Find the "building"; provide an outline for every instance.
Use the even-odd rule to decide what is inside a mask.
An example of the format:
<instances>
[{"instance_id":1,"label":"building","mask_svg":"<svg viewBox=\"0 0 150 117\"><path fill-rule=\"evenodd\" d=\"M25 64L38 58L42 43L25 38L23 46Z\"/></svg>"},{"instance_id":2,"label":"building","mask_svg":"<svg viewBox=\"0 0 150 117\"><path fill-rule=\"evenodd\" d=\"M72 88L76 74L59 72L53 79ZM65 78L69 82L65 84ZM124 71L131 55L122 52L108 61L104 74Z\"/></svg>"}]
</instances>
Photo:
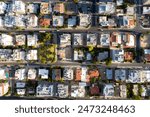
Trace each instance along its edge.
<instances>
[{"instance_id":1,"label":"building","mask_svg":"<svg viewBox=\"0 0 150 117\"><path fill-rule=\"evenodd\" d=\"M52 79L58 81L62 79L61 74L61 69L52 69Z\"/></svg>"},{"instance_id":2,"label":"building","mask_svg":"<svg viewBox=\"0 0 150 117\"><path fill-rule=\"evenodd\" d=\"M86 91L85 90L85 86L83 85L81 85L81 82L79 85L75 85L75 84L71 86L71 97L78 98L84 98L85 96Z\"/></svg>"},{"instance_id":3,"label":"building","mask_svg":"<svg viewBox=\"0 0 150 117\"><path fill-rule=\"evenodd\" d=\"M25 60L26 54L24 50L18 49L14 49L13 52L13 60L17 61L24 60Z\"/></svg>"},{"instance_id":4,"label":"building","mask_svg":"<svg viewBox=\"0 0 150 117\"><path fill-rule=\"evenodd\" d=\"M148 62L150 62L150 49L144 49L144 60Z\"/></svg>"},{"instance_id":5,"label":"building","mask_svg":"<svg viewBox=\"0 0 150 117\"><path fill-rule=\"evenodd\" d=\"M101 16L99 16L99 25L102 27L112 28L117 26L117 22L115 17Z\"/></svg>"},{"instance_id":6,"label":"building","mask_svg":"<svg viewBox=\"0 0 150 117\"><path fill-rule=\"evenodd\" d=\"M20 80L25 80L26 76L26 73L25 68L20 68L16 70L15 73L15 79Z\"/></svg>"},{"instance_id":7,"label":"building","mask_svg":"<svg viewBox=\"0 0 150 117\"><path fill-rule=\"evenodd\" d=\"M47 27L45 28L50 27L50 23L51 21L50 17L46 16L42 16L39 20L39 23L40 27Z\"/></svg>"},{"instance_id":8,"label":"building","mask_svg":"<svg viewBox=\"0 0 150 117\"><path fill-rule=\"evenodd\" d=\"M105 84L103 90L103 95L106 97L113 97L114 95L114 85L112 84Z\"/></svg>"},{"instance_id":9,"label":"building","mask_svg":"<svg viewBox=\"0 0 150 117\"><path fill-rule=\"evenodd\" d=\"M38 13L39 5L35 3L31 3L27 5L27 12L31 14L37 14Z\"/></svg>"},{"instance_id":10,"label":"building","mask_svg":"<svg viewBox=\"0 0 150 117\"><path fill-rule=\"evenodd\" d=\"M69 95L69 86L66 84L58 84L57 87L57 91L56 96L58 96L60 98L67 98Z\"/></svg>"},{"instance_id":11,"label":"building","mask_svg":"<svg viewBox=\"0 0 150 117\"><path fill-rule=\"evenodd\" d=\"M127 73L125 69L115 69L115 80L118 81L126 81Z\"/></svg>"},{"instance_id":12,"label":"building","mask_svg":"<svg viewBox=\"0 0 150 117\"><path fill-rule=\"evenodd\" d=\"M115 62L121 62L119 63L124 62L124 50L122 49L115 49L111 50L112 61Z\"/></svg>"},{"instance_id":13,"label":"building","mask_svg":"<svg viewBox=\"0 0 150 117\"><path fill-rule=\"evenodd\" d=\"M62 27L64 24L64 17L62 16L57 16L53 15L53 19L52 23L53 21L53 26L56 27Z\"/></svg>"},{"instance_id":14,"label":"building","mask_svg":"<svg viewBox=\"0 0 150 117\"><path fill-rule=\"evenodd\" d=\"M100 34L100 46L105 47L109 47L110 45L110 34L108 33L104 33Z\"/></svg>"},{"instance_id":15,"label":"building","mask_svg":"<svg viewBox=\"0 0 150 117\"><path fill-rule=\"evenodd\" d=\"M62 13L60 14L65 13L65 7L64 3L55 3L54 6L53 10L55 14L56 13Z\"/></svg>"},{"instance_id":16,"label":"building","mask_svg":"<svg viewBox=\"0 0 150 117\"><path fill-rule=\"evenodd\" d=\"M73 35L73 45L76 46L82 46L83 44L83 36L80 32L80 34L76 33L74 34Z\"/></svg>"},{"instance_id":17,"label":"building","mask_svg":"<svg viewBox=\"0 0 150 117\"><path fill-rule=\"evenodd\" d=\"M0 83L0 96L4 96L9 90L9 86L8 82L4 83Z\"/></svg>"},{"instance_id":18,"label":"building","mask_svg":"<svg viewBox=\"0 0 150 117\"><path fill-rule=\"evenodd\" d=\"M87 77L89 80L93 78L98 78L100 75L99 71L97 70L99 69L89 69L87 73Z\"/></svg>"},{"instance_id":19,"label":"building","mask_svg":"<svg viewBox=\"0 0 150 117\"><path fill-rule=\"evenodd\" d=\"M96 46L97 44L97 34L87 34L87 41L86 39L87 43L87 46L91 46L89 45Z\"/></svg>"},{"instance_id":20,"label":"building","mask_svg":"<svg viewBox=\"0 0 150 117\"><path fill-rule=\"evenodd\" d=\"M26 60L38 60L37 54L37 50L28 50L26 56Z\"/></svg>"},{"instance_id":21,"label":"building","mask_svg":"<svg viewBox=\"0 0 150 117\"><path fill-rule=\"evenodd\" d=\"M12 58L13 51L10 49L0 49L0 61L10 61L14 58Z\"/></svg>"},{"instance_id":22,"label":"building","mask_svg":"<svg viewBox=\"0 0 150 117\"><path fill-rule=\"evenodd\" d=\"M85 27L86 28L90 26L92 21L92 18L90 14L80 14L79 17L80 18L79 25L81 27Z\"/></svg>"},{"instance_id":23,"label":"building","mask_svg":"<svg viewBox=\"0 0 150 117\"><path fill-rule=\"evenodd\" d=\"M26 26L29 28L33 28L38 27L38 17L34 14L30 14L26 16Z\"/></svg>"},{"instance_id":24,"label":"building","mask_svg":"<svg viewBox=\"0 0 150 117\"><path fill-rule=\"evenodd\" d=\"M148 69L149 70L144 69L146 70L142 70L142 78L143 78L145 82L150 82L150 70Z\"/></svg>"},{"instance_id":25,"label":"building","mask_svg":"<svg viewBox=\"0 0 150 117\"><path fill-rule=\"evenodd\" d=\"M3 28L4 26L4 21L3 16L0 16L0 28Z\"/></svg>"},{"instance_id":26,"label":"building","mask_svg":"<svg viewBox=\"0 0 150 117\"><path fill-rule=\"evenodd\" d=\"M27 35L27 46L32 46L36 47L38 44L38 35L34 33L35 34L31 34Z\"/></svg>"},{"instance_id":27,"label":"building","mask_svg":"<svg viewBox=\"0 0 150 117\"><path fill-rule=\"evenodd\" d=\"M63 34L61 35L60 36L60 46L63 47L70 46L71 44L71 34Z\"/></svg>"},{"instance_id":28,"label":"building","mask_svg":"<svg viewBox=\"0 0 150 117\"><path fill-rule=\"evenodd\" d=\"M105 60L109 57L109 52L107 51L103 51L105 52L99 52L97 58L97 59L99 62L103 62Z\"/></svg>"},{"instance_id":29,"label":"building","mask_svg":"<svg viewBox=\"0 0 150 117\"><path fill-rule=\"evenodd\" d=\"M61 47L63 48L58 48L57 51L58 55L58 59L64 61L71 61L72 59L72 48L70 47L63 47L65 48Z\"/></svg>"},{"instance_id":30,"label":"building","mask_svg":"<svg viewBox=\"0 0 150 117\"><path fill-rule=\"evenodd\" d=\"M135 35L129 33L115 32L113 33L112 33L110 41L111 47L119 47L130 48L134 48L135 46Z\"/></svg>"},{"instance_id":31,"label":"building","mask_svg":"<svg viewBox=\"0 0 150 117\"><path fill-rule=\"evenodd\" d=\"M0 4L0 14L4 14L6 10L7 6L7 4L6 3L1 1Z\"/></svg>"},{"instance_id":32,"label":"building","mask_svg":"<svg viewBox=\"0 0 150 117\"><path fill-rule=\"evenodd\" d=\"M125 0L116 0L117 7L118 6L119 6L123 5L124 1Z\"/></svg>"},{"instance_id":33,"label":"building","mask_svg":"<svg viewBox=\"0 0 150 117\"><path fill-rule=\"evenodd\" d=\"M115 3L111 2L106 2L108 3L103 2L101 3L99 3L98 6L98 13L103 15L110 14L114 14L116 10L116 8Z\"/></svg>"},{"instance_id":34,"label":"building","mask_svg":"<svg viewBox=\"0 0 150 117\"><path fill-rule=\"evenodd\" d=\"M75 71L75 81L81 81L82 75L82 68L76 68Z\"/></svg>"},{"instance_id":35,"label":"building","mask_svg":"<svg viewBox=\"0 0 150 117\"><path fill-rule=\"evenodd\" d=\"M4 18L4 27L11 28L15 26L15 17L10 15L5 15Z\"/></svg>"},{"instance_id":36,"label":"building","mask_svg":"<svg viewBox=\"0 0 150 117\"><path fill-rule=\"evenodd\" d=\"M145 81L142 81L142 71L139 69L140 70L136 69L129 69L128 72L127 82L134 83L141 83Z\"/></svg>"},{"instance_id":37,"label":"building","mask_svg":"<svg viewBox=\"0 0 150 117\"><path fill-rule=\"evenodd\" d=\"M135 26L135 20L134 16L124 15L126 16L118 16L118 23L117 23L119 27L124 28L134 28Z\"/></svg>"},{"instance_id":38,"label":"building","mask_svg":"<svg viewBox=\"0 0 150 117\"><path fill-rule=\"evenodd\" d=\"M134 60L134 53L132 52L125 52L124 55L124 60L126 61L130 61Z\"/></svg>"},{"instance_id":39,"label":"building","mask_svg":"<svg viewBox=\"0 0 150 117\"><path fill-rule=\"evenodd\" d=\"M18 14L25 14L26 12L26 5L23 1L19 0L15 0L14 2L13 0L12 7L12 11L13 11Z\"/></svg>"},{"instance_id":40,"label":"building","mask_svg":"<svg viewBox=\"0 0 150 117\"><path fill-rule=\"evenodd\" d=\"M49 70L45 69L39 69L38 74L41 79L48 79L49 77Z\"/></svg>"},{"instance_id":41,"label":"building","mask_svg":"<svg viewBox=\"0 0 150 117\"><path fill-rule=\"evenodd\" d=\"M52 96L50 97L54 96L54 85L50 83L46 82L42 82L41 84L40 82L36 88L36 96L39 96L37 97L42 96L42 97L45 96L43 97L48 96Z\"/></svg>"},{"instance_id":42,"label":"building","mask_svg":"<svg viewBox=\"0 0 150 117\"><path fill-rule=\"evenodd\" d=\"M25 28L26 26L26 22L24 22L28 19L24 16L26 15L17 15L19 16L14 16L14 25L13 26L17 28L22 27L20 28ZM11 21L10 20L10 22L11 22Z\"/></svg>"},{"instance_id":43,"label":"building","mask_svg":"<svg viewBox=\"0 0 150 117\"><path fill-rule=\"evenodd\" d=\"M3 46L14 46L14 40L13 36L6 34L1 34L0 37L0 44Z\"/></svg>"},{"instance_id":44,"label":"building","mask_svg":"<svg viewBox=\"0 0 150 117\"><path fill-rule=\"evenodd\" d=\"M65 13L69 15L76 14L74 15L78 14L78 5L72 2L66 2L65 5Z\"/></svg>"},{"instance_id":45,"label":"building","mask_svg":"<svg viewBox=\"0 0 150 117\"><path fill-rule=\"evenodd\" d=\"M49 7L49 3L47 2L41 2L40 9L40 13L43 14L49 14L50 10Z\"/></svg>"},{"instance_id":46,"label":"building","mask_svg":"<svg viewBox=\"0 0 150 117\"><path fill-rule=\"evenodd\" d=\"M18 46L22 46L26 44L26 35L22 34L19 34L15 35L15 45Z\"/></svg>"},{"instance_id":47,"label":"building","mask_svg":"<svg viewBox=\"0 0 150 117\"><path fill-rule=\"evenodd\" d=\"M85 56L84 57L84 52L81 50L74 50L74 61L82 61L83 60Z\"/></svg>"},{"instance_id":48,"label":"building","mask_svg":"<svg viewBox=\"0 0 150 117\"><path fill-rule=\"evenodd\" d=\"M24 82L19 82L21 81L17 82L16 83L16 88L19 89L24 89L26 87L26 83Z\"/></svg>"},{"instance_id":49,"label":"building","mask_svg":"<svg viewBox=\"0 0 150 117\"><path fill-rule=\"evenodd\" d=\"M71 68L64 68L63 73L63 79L66 80L73 80L73 69Z\"/></svg>"},{"instance_id":50,"label":"building","mask_svg":"<svg viewBox=\"0 0 150 117\"><path fill-rule=\"evenodd\" d=\"M86 52L86 61L92 61L93 58L91 53L90 52Z\"/></svg>"},{"instance_id":51,"label":"building","mask_svg":"<svg viewBox=\"0 0 150 117\"><path fill-rule=\"evenodd\" d=\"M68 27L75 27L77 24L77 17L76 16L72 16L68 18Z\"/></svg>"},{"instance_id":52,"label":"building","mask_svg":"<svg viewBox=\"0 0 150 117\"><path fill-rule=\"evenodd\" d=\"M0 80L8 80L6 79L10 78L10 72L8 68L0 68Z\"/></svg>"},{"instance_id":53,"label":"building","mask_svg":"<svg viewBox=\"0 0 150 117\"><path fill-rule=\"evenodd\" d=\"M33 68L29 68L31 69L28 69L28 78L27 76L28 80L35 80L37 76L37 70Z\"/></svg>"},{"instance_id":54,"label":"building","mask_svg":"<svg viewBox=\"0 0 150 117\"><path fill-rule=\"evenodd\" d=\"M113 69L106 69L106 77L108 80L112 80L113 78Z\"/></svg>"},{"instance_id":55,"label":"building","mask_svg":"<svg viewBox=\"0 0 150 117\"><path fill-rule=\"evenodd\" d=\"M127 96L127 90L126 85L120 85L120 97L122 98L126 98Z\"/></svg>"},{"instance_id":56,"label":"building","mask_svg":"<svg viewBox=\"0 0 150 117\"><path fill-rule=\"evenodd\" d=\"M98 86L93 84L90 88L90 95L95 96L99 96L100 94L100 90Z\"/></svg>"},{"instance_id":57,"label":"building","mask_svg":"<svg viewBox=\"0 0 150 117\"><path fill-rule=\"evenodd\" d=\"M143 9L143 14L150 14L150 6L144 6Z\"/></svg>"}]
</instances>

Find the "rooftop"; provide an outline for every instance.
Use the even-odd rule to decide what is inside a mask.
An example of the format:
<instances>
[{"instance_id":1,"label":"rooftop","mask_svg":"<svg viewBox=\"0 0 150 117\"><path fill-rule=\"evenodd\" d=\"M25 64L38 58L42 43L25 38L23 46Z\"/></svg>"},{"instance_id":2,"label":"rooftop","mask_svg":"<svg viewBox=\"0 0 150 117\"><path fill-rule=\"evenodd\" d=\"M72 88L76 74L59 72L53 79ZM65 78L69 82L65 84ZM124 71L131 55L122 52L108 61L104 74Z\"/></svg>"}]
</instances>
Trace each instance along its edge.
<instances>
[{"instance_id":1,"label":"rooftop","mask_svg":"<svg viewBox=\"0 0 150 117\"><path fill-rule=\"evenodd\" d=\"M103 91L103 95L106 97L110 97L114 96L114 85L112 84L105 84Z\"/></svg>"},{"instance_id":2,"label":"rooftop","mask_svg":"<svg viewBox=\"0 0 150 117\"><path fill-rule=\"evenodd\" d=\"M73 36L73 38L74 46L81 45L83 45L83 36L84 35L80 34L75 33Z\"/></svg>"},{"instance_id":3,"label":"rooftop","mask_svg":"<svg viewBox=\"0 0 150 117\"><path fill-rule=\"evenodd\" d=\"M38 59L37 54L37 50L28 50L27 53L26 59L29 60L37 60Z\"/></svg>"},{"instance_id":4,"label":"rooftop","mask_svg":"<svg viewBox=\"0 0 150 117\"><path fill-rule=\"evenodd\" d=\"M38 73L41 79L48 79L49 77L49 70L45 69L39 69Z\"/></svg>"},{"instance_id":5,"label":"rooftop","mask_svg":"<svg viewBox=\"0 0 150 117\"><path fill-rule=\"evenodd\" d=\"M73 80L73 69L71 68L64 68L63 73L63 79L66 80Z\"/></svg>"},{"instance_id":6,"label":"rooftop","mask_svg":"<svg viewBox=\"0 0 150 117\"><path fill-rule=\"evenodd\" d=\"M60 80L61 80L61 69L52 69L52 79L57 81Z\"/></svg>"},{"instance_id":7,"label":"rooftop","mask_svg":"<svg viewBox=\"0 0 150 117\"><path fill-rule=\"evenodd\" d=\"M115 80L117 81L122 80L120 81L125 81L127 76L126 71L125 69L116 69L115 72Z\"/></svg>"},{"instance_id":8,"label":"rooftop","mask_svg":"<svg viewBox=\"0 0 150 117\"><path fill-rule=\"evenodd\" d=\"M47 2L41 2L40 9L41 14L49 14L50 10L49 12L49 3Z\"/></svg>"},{"instance_id":9,"label":"rooftop","mask_svg":"<svg viewBox=\"0 0 150 117\"><path fill-rule=\"evenodd\" d=\"M62 27L64 24L64 17L62 16L57 16L53 15L53 26L56 27Z\"/></svg>"},{"instance_id":10,"label":"rooftop","mask_svg":"<svg viewBox=\"0 0 150 117\"><path fill-rule=\"evenodd\" d=\"M37 74L37 70L32 68L31 67L28 71L28 79L30 80L34 80L36 78Z\"/></svg>"},{"instance_id":11,"label":"rooftop","mask_svg":"<svg viewBox=\"0 0 150 117\"><path fill-rule=\"evenodd\" d=\"M25 68L19 68L21 69L17 69L15 72L15 79L20 80L25 80L26 76L25 75Z\"/></svg>"}]
</instances>

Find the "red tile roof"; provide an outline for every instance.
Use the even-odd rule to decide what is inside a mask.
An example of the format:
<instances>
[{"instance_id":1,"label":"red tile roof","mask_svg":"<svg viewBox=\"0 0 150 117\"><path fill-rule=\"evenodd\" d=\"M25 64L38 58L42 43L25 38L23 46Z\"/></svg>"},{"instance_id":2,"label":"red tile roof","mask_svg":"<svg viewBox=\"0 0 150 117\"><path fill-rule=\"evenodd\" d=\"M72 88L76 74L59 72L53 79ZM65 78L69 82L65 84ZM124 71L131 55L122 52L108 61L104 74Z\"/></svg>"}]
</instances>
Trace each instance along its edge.
<instances>
[{"instance_id":1,"label":"red tile roof","mask_svg":"<svg viewBox=\"0 0 150 117\"><path fill-rule=\"evenodd\" d=\"M75 81L80 81L81 80L82 70L81 68L77 68L76 70Z\"/></svg>"},{"instance_id":2,"label":"red tile roof","mask_svg":"<svg viewBox=\"0 0 150 117\"><path fill-rule=\"evenodd\" d=\"M125 52L124 56L125 60L128 60L126 61L130 60L129 61L132 60L133 60L133 52Z\"/></svg>"},{"instance_id":3,"label":"red tile roof","mask_svg":"<svg viewBox=\"0 0 150 117\"><path fill-rule=\"evenodd\" d=\"M39 25L42 26L50 26L50 21L52 21L48 18L41 18L39 21Z\"/></svg>"}]
</instances>

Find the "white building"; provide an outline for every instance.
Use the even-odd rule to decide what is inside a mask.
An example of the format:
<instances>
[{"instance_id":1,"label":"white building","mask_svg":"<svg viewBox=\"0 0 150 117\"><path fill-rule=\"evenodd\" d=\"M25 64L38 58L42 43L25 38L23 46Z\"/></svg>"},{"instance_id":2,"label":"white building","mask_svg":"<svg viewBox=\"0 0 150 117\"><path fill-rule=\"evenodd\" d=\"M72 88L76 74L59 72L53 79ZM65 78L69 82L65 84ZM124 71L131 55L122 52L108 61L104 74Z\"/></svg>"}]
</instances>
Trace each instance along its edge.
<instances>
[{"instance_id":1,"label":"white building","mask_svg":"<svg viewBox=\"0 0 150 117\"><path fill-rule=\"evenodd\" d=\"M0 96L2 96L6 94L9 90L9 86L8 82L4 83L0 83Z\"/></svg>"},{"instance_id":2,"label":"white building","mask_svg":"<svg viewBox=\"0 0 150 117\"><path fill-rule=\"evenodd\" d=\"M73 42L74 46L81 45L83 45L83 35L81 34L80 34L77 33L73 34Z\"/></svg>"},{"instance_id":3,"label":"white building","mask_svg":"<svg viewBox=\"0 0 150 117\"><path fill-rule=\"evenodd\" d=\"M30 80L34 80L35 79L37 74L37 70L32 68L31 67L28 71L28 79Z\"/></svg>"},{"instance_id":4,"label":"white building","mask_svg":"<svg viewBox=\"0 0 150 117\"><path fill-rule=\"evenodd\" d=\"M84 98L85 96L86 91L85 90L85 86L76 85L72 85L71 88L71 97L75 97L76 98L81 97L79 98Z\"/></svg>"},{"instance_id":5,"label":"white building","mask_svg":"<svg viewBox=\"0 0 150 117\"><path fill-rule=\"evenodd\" d=\"M69 95L69 86L64 84L58 84L57 87L57 94L56 95L61 98L67 98Z\"/></svg>"},{"instance_id":6,"label":"white building","mask_svg":"<svg viewBox=\"0 0 150 117\"><path fill-rule=\"evenodd\" d=\"M70 46L71 44L71 34L63 34L61 35L60 36L60 46L63 47Z\"/></svg>"},{"instance_id":7,"label":"white building","mask_svg":"<svg viewBox=\"0 0 150 117\"><path fill-rule=\"evenodd\" d=\"M14 46L14 38L10 35L5 34L1 34L0 37L0 44L3 46Z\"/></svg>"},{"instance_id":8,"label":"white building","mask_svg":"<svg viewBox=\"0 0 150 117\"><path fill-rule=\"evenodd\" d=\"M4 2L0 2L0 14L4 14L6 10L7 6L8 5Z\"/></svg>"},{"instance_id":9,"label":"white building","mask_svg":"<svg viewBox=\"0 0 150 117\"><path fill-rule=\"evenodd\" d=\"M13 60L25 60L25 56L26 54L24 53L26 52L20 49L14 49L13 52Z\"/></svg>"},{"instance_id":10,"label":"white building","mask_svg":"<svg viewBox=\"0 0 150 117\"><path fill-rule=\"evenodd\" d=\"M49 75L49 70L45 69L39 69L39 72L38 73L42 80L43 79L48 79Z\"/></svg>"},{"instance_id":11,"label":"white building","mask_svg":"<svg viewBox=\"0 0 150 117\"><path fill-rule=\"evenodd\" d=\"M35 46L35 48L38 44L38 35L36 34L32 34L34 35L27 35L27 46Z\"/></svg>"},{"instance_id":12,"label":"white building","mask_svg":"<svg viewBox=\"0 0 150 117\"><path fill-rule=\"evenodd\" d=\"M94 34L90 33L92 34L87 34L87 45L89 45L96 46L97 44L97 34Z\"/></svg>"},{"instance_id":13,"label":"white building","mask_svg":"<svg viewBox=\"0 0 150 117\"><path fill-rule=\"evenodd\" d=\"M42 84L38 84L38 86L36 88L36 96L54 96L54 85L52 84L44 83L40 83Z\"/></svg>"},{"instance_id":14,"label":"white building","mask_svg":"<svg viewBox=\"0 0 150 117\"><path fill-rule=\"evenodd\" d=\"M63 72L63 76L64 80L73 80L73 69L71 68L64 68Z\"/></svg>"},{"instance_id":15,"label":"white building","mask_svg":"<svg viewBox=\"0 0 150 117\"><path fill-rule=\"evenodd\" d=\"M26 12L26 5L23 1L19 0L14 0L16 1L13 1L12 7L14 12L18 14L25 14Z\"/></svg>"},{"instance_id":16,"label":"white building","mask_svg":"<svg viewBox=\"0 0 150 117\"><path fill-rule=\"evenodd\" d=\"M80 19L79 26L84 27L89 27L91 23L92 19L91 15L89 14L80 14Z\"/></svg>"},{"instance_id":17,"label":"white building","mask_svg":"<svg viewBox=\"0 0 150 117\"><path fill-rule=\"evenodd\" d=\"M28 50L26 57L27 60L38 60L37 54L37 50Z\"/></svg>"},{"instance_id":18,"label":"white building","mask_svg":"<svg viewBox=\"0 0 150 117\"><path fill-rule=\"evenodd\" d=\"M114 96L114 85L112 84L105 84L103 91L103 95L106 97L110 97Z\"/></svg>"},{"instance_id":19,"label":"white building","mask_svg":"<svg viewBox=\"0 0 150 117\"><path fill-rule=\"evenodd\" d=\"M98 5L98 13L101 14L114 14L116 9L115 3L112 2L104 3L105 2L101 3Z\"/></svg>"},{"instance_id":20,"label":"white building","mask_svg":"<svg viewBox=\"0 0 150 117\"><path fill-rule=\"evenodd\" d=\"M28 28L34 28L38 26L38 17L37 16L33 14L30 14L26 16L26 22L27 20L26 25Z\"/></svg>"},{"instance_id":21,"label":"white building","mask_svg":"<svg viewBox=\"0 0 150 117\"><path fill-rule=\"evenodd\" d=\"M26 76L25 72L25 68L20 68L19 70L18 68L15 72L15 79L20 80L25 80Z\"/></svg>"}]
</instances>

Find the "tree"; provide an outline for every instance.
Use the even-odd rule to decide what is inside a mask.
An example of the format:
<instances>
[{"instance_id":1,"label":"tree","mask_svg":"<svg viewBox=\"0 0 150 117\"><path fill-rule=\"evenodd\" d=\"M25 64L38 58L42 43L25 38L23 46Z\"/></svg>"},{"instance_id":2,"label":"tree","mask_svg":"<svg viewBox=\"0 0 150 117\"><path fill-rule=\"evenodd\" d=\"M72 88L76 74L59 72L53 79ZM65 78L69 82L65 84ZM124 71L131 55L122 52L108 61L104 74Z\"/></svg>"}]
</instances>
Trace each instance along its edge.
<instances>
[{"instance_id":1,"label":"tree","mask_svg":"<svg viewBox=\"0 0 150 117\"><path fill-rule=\"evenodd\" d=\"M106 65L109 65L107 66L111 65L112 61L111 57L110 59L109 57L106 61Z\"/></svg>"},{"instance_id":2,"label":"tree","mask_svg":"<svg viewBox=\"0 0 150 117\"><path fill-rule=\"evenodd\" d=\"M88 47L89 52L93 51L94 47L94 46L91 45L89 46Z\"/></svg>"}]
</instances>

